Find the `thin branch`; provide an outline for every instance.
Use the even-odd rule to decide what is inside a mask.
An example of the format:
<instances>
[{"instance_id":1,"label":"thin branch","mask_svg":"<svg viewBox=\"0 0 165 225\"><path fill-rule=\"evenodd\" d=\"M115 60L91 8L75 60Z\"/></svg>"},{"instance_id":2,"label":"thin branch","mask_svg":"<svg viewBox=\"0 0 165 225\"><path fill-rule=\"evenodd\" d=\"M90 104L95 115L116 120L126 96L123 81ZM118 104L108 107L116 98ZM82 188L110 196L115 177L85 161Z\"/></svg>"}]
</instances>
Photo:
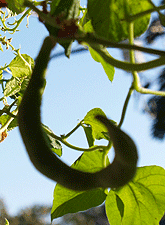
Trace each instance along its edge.
<instances>
[{"instance_id":1,"label":"thin branch","mask_svg":"<svg viewBox=\"0 0 165 225\"><path fill-rule=\"evenodd\" d=\"M119 129L122 125L126 114L126 112L128 105L129 101L134 90L133 86L131 84L131 86L127 95L123 108L121 117L120 121L118 125Z\"/></svg>"}]
</instances>

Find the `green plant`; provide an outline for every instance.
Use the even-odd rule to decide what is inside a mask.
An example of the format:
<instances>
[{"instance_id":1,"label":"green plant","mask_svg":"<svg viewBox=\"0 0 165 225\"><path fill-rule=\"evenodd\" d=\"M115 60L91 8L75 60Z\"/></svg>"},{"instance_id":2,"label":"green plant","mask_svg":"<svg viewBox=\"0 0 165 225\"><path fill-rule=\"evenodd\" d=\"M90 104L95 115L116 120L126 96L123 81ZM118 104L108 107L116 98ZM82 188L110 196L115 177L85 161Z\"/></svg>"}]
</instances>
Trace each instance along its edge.
<instances>
[{"instance_id":1,"label":"green plant","mask_svg":"<svg viewBox=\"0 0 165 225\"><path fill-rule=\"evenodd\" d=\"M6 105L1 111L1 115L0 120L2 124L1 131L2 140L6 135L7 131L17 126L17 119L18 109L32 71L33 70L32 80L39 70L43 76L48 62L50 52L55 43L58 43L64 47L66 56L69 57L72 43L76 40L82 45L88 48L94 60L101 63L110 81L112 81L114 76L114 66L127 71L131 71L133 80L124 104L120 122L117 126L105 118L104 112L100 109L96 108L89 111L82 121L70 132L66 135L58 136L53 133L49 128L43 125L44 133L42 133L49 146L49 154L51 147L58 155L61 148L61 143L75 150L84 151L84 154L75 162L70 171L81 170L87 172L77 174L84 174L84 178L92 172L96 172L101 169L106 170L105 168L109 163L107 155L110 149L112 141L116 150L123 150L122 145L127 144L128 149L135 149L133 157L127 162L121 160L125 168L131 163L131 179L135 171L136 162L137 158L136 153L136 147L130 138L120 130L124 120L128 103L133 92L136 91L142 94L151 94L161 96L165 96L165 92L161 91L155 91L141 87L138 71L151 69L165 64L165 55L164 51L141 47L134 45L134 38L145 32L149 23L150 13L157 11L163 20L163 17L159 10L165 9L164 5L157 7L149 0L139 0L135 2L131 0L105 1L103 5L101 0L88 0L87 9L82 8L77 0L45 1L32 2L20 0L18 1L7 1L8 5L12 12L7 13L9 18L14 12L19 13L24 12L22 16L12 24L13 28L7 27L5 13L1 11L2 16L0 18L3 25L1 31L15 32L23 18L33 10L39 15L40 19L44 24L50 33L49 41L46 45L46 49L50 48L42 66L39 57L43 58L43 50L42 48L33 71L34 62L28 55L23 55L11 45L11 42L4 37L0 38L1 43L15 52L16 56L11 63L1 68L1 71L11 71L12 77L8 82L2 78L1 83L4 95L1 100L5 101L7 97L14 99L11 105ZM119 184L120 178L120 174L115 185L104 185L103 180L101 180L98 186L91 182L93 190L88 190L88 183L83 184L81 190L81 183L77 184L80 188L74 188L76 184L67 187L68 182L61 182L60 179L54 178L66 187L81 191L75 191L67 189L57 184L54 193L54 200L52 210L52 220L65 214L84 210L99 205L105 201L107 214L110 224L157 224L165 212L164 190L165 172L163 168L156 166L138 167L135 177L128 183L125 186L118 188L126 183ZM29 114L26 107L31 103L34 95L29 99L30 94L36 94L39 99L38 106L40 106L41 96L44 88L43 77L38 77L40 83L35 86L35 80L31 81L31 86L22 101L19 116L19 126L27 149L31 148L32 143L29 144L29 135L33 137L36 128L33 124L30 131L33 133L24 134L26 127L22 128L24 125L20 121L26 121L25 125L28 124L28 118ZM66 139L73 134L80 126L84 129L88 142L90 148L86 149L71 145ZM125 49L130 50L130 62L119 61L111 56L105 47ZM139 64L135 63L134 49L151 54L155 55L159 58L151 61ZM93 142L97 139L105 139L109 140L108 146L95 146ZM29 154L36 167L44 174L47 168L41 168L39 163L36 158ZM36 111L36 121L40 127L40 110L37 106ZM130 40L128 45L119 42L126 39ZM53 171L48 170L46 176L52 177ZM43 11L40 11L36 6L43 5ZM50 12L47 12L46 6L50 3ZM33 86L37 89L38 93L33 93ZM78 20L79 13L82 12L83 16ZM97 183L100 176L96 176L95 182ZM55 139L55 145L52 144L52 138ZM89 196L93 196L90 202L88 201ZM109 191L106 187L114 187ZM125 174L129 181L128 173ZM110 125L114 131L114 134L111 130ZM26 5L28 9L24 11ZM99 118L100 122L95 119ZM87 188L83 187L87 184ZM98 13L104 11L105 13Z\"/></svg>"}]
</instances>

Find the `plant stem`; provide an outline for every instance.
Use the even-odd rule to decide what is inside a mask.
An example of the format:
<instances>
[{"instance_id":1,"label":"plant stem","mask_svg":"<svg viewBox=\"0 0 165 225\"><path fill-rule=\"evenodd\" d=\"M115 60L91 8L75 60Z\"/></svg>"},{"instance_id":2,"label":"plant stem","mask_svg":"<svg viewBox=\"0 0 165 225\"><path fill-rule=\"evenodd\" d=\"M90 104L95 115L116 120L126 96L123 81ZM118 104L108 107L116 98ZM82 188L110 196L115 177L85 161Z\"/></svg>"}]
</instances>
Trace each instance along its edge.
<instances>
[{"instance_id":1,"label":"plant stem","mask_svg":"<svg viewBox=\"0 0 165 225\"><path fill-rule=\"evenodd\" d=\"M91 47L92 48L104 59L104 61L113 66L117 68L129 71L142 71L154 68L160 66L161 66L165 64L165 57L161 57L159 58L148 62L142 63L132 64L134 63L125 62L115 59L107 54L104 50L104 49L97 45L92 43L88 43Z\"/></svg>"},{"instance_id":2,"label":"plant stem","mask_svg":"<svg viewBox=\"0 0 165 225\"><path fill-rule=\"evenodd\" d=\"M76 126L76 127L71 130L68 134L60 136L64 139L66 139L74 133L81 125L82 121L80 121Z\"/></svg>"},{"instance_id":3,"label":"plant stem","mask_svg":"<svg viewBox=\"0 0 165 225\"><path fill-rule=\"evenodd\" d=\"M1 21L3 25L3 31L12 31L13 32L12 35L14 33L22 21L25 17L27 15L30 13L31 9L28 9L21 17L19 20L15 21L16 26L13 28L8 28L5 23L5 20L1 19Z\"/></svg>"},{"instance_id":4,"label":"plant stem","mask_svg":"<svg viewBox=\"0 0 165 225\"><path fill-rule=\"evenodd\" d=\"M153 8L139 13L134 15L130 15L127 19L126 17L126 21L131 22L132 22L139 18L147 15L148 14L152 13L156 11L159 12L161 10L165 9L165 5L160 6L156 7L156 6ZM153 2L152 5L153 7Z\"/></svg>"},{"instance_id":5,"label":"plant stem","mask_svg":"<svg viewBox=\"0 0 165 225\"><path fill-rule=\"evenodd\" d=\"M37 8L32 2L25 0L24 5L35 11L40 17L41 19L53 27L58 28L60 28L58 24L56 22L55 17L51 17L50 15L44 13Z\"/></svg>"},{"instance_id":6,"label":"plant stem","mask_svg":"<svg viewBox=\"0 0 165 225\"><path fill-rule=\"evenodd\" d=\"M109 142L109 149L105 150L107 149L104 149L102 158L103 168L107 167L107 159L109 151L113 145L111 139Z\"/></svg>"},{"instance_id":7,"label":"plant stem","mask_svg":"<svg viewBox=\"0 0 165 225\"><path fill-rule=\"evenodd\" d=\"M118 125L119 129L122 125L126 114L126 112L128 105L129 101L134 90L134 89L132 84L127 95L123 108L121 117L120 121Z\"/></svg>"},{"instance_id":8,"label":"plant stem","mask_svg":"<svg viewBox=\"0 0 165 225\"><path fill-rule=\"evenodd\" d=\"M156 91L145 88L142 87L140 81L139 75L138 75L137 71L132 71L133 79L134 79L133 82L132 86L134 90L135 89L138 92L142 94L151 94L161 96L165 96L165 92L163 91ZM133 44L134 38L134 32L133 23L134 22L130 23L129 30L129 40L130 44ZM133 65L135 63L135 59L134 50L130 50L130 61Z\"/></svg>"},{"instance_id":9,"label":"plant stem","mask_svg":"<svg viewBox=\"0 0 165 225\"><path fill-rule=\"evenodd\" d=\"M134 23L132 22L130 23L129 24L129 44L132 45L134 44ZM132 49L131 48L129 52L130 56L130 63L134 64L135 63L135 59L134 50Z\"/></svg>"},{"instance_id":10,"label":"plant stem","mask_svg":"<svg viewBox=\"0 0 165 225\"><path fill-rule=\"evenodd\" d=\"M141 86L139 77L137 72L135 71L133 72L134 76L134 89L138 92L142 94L150 94L160 96L165 96L165 92L163 91L158 91L152 90L145 88L144 88Z\"/></svg>"},{"instance_id":11,"label":"plant stem","mask_svg":"<svg viewBox=\"0 0 165 225\"><path fill-rule=\"evenodd\" d=\"M118 125L119 129L122 125L126 114L126 112L128 105L129 101L134 90L133 81L132 84L127 95L124 105L122 112L122 115L120 121ZM129 44L132 45L133 45L134 41L134 25L132 21L129 25ZM130 50L130 63L134 64L135 62L134 52L131 48Z\"/></svg>"},{"instance_id":12,"label":"plant stem","mask_svg":"<svg viewBox=\"0 0 165 225\"><path fill-rule=\"evenodd\" d=\"M107 146L101 146L103 145L97 146L93 146L89 148L81 148L73 145L67 142L65 138L63 138L63 136L60 137L49 131L49 129L47 129L44 125L43 127L44 131L49 135L54 138L56 139L68 147L75 150L80 151L88 151L86 152L93 151L101 150L104 151L109 150L111 145L110 142L109 142Z\"/></svg>"},{"instance_id":13,"label":"plant stem","mask_svg":"<svg viewBox=\"0 0 165 225\"><path fill-rule=\"evenodd\" d=\"M30 71L32 72L32 70L31 66L25 59L21 54L20 51L20 49L14 51L17 52L18 56L22 59L26 66L28 66Z\"/></svg>"},{"instance_id":14,"label":"plant stem","mask_svg":"<svg viewBox=\"0 0 165 225\"><path fill-rule=\"evenodd\" d=\"M145 53L157 55L165 57L165 52L160 50L153 49L139 46L132 44L131 46L130 44L118 43L107 40L103 38L100 38L95 36L91 33L83 34L83 32L80 36L76 37L76 40L81 43L82 42L86 42L90 44L90 43L101 44L104 46L108 47L113 48L127 49L128 50L133 49L139 51L145 52ZM69 42L71 39L71 38L67 38ZM61 41L62 41L62 38L58 39ZM66 41L66 38L63 40Z\"/></svg>"}]
</instances>

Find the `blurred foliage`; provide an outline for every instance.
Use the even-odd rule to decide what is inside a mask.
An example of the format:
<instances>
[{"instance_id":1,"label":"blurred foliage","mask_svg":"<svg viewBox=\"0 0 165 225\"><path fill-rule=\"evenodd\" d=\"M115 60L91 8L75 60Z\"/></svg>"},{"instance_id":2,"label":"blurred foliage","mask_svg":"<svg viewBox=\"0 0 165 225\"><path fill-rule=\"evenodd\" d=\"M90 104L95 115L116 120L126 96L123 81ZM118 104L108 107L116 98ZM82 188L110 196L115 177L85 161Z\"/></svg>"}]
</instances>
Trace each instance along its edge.
<instances>
[{"instance_id":1,"label":"blurred foliage","mask_svg":"<svg viewBox=\"0 0 165 225\"><path fill-rule=\"evenodd\" d=\"M66 224L83 225L109 225L108 218L107 220L105 209L105 205L103 205L99 207L92 208L84 212L74 213L76 214L68 214L64 216L63 215L63 220Z\"/></svg>"},{"instance_id":2,"label":"blurred foliage","mask_svg":"<svg viewBox=\"0 0 165 225\"><path fill-rule=\"evenodd\" d=\"M159 140L163 140L165 137L165 98L160 96L153 96L147 100L146 104L144 108L144 112L149 113L147 114L151 116L152 121L151 130L151 135L155 138ZM149 27L145 34L145 42L152 47L152 44L154 44L156 40L161 38L161 41L165 36L165 27L163 26L159 17L159 15L156 16L151 22ZM158 90L165 91L165 67L158 75L156 80L153 82L154 81L149 82L147 81L144 86L147 88L149 88L154 85L155 86L156 84ZM160 4L164 4L165 2L164 0L162 0ZM165 15L164 11L162 14Z\"/></svg>"},{"instance_id":3,"label":"blurred foliage","mask_svg":"<svg viewBox=\"0 0 165 225\"><path fill-rule=\"evenodd\" d=\"M40 205L35 205L31 207L28 207L22 210L15 216L11 216L8 212L4 202L1 198L0 200L0 225L5 225L5 218L8 220L10 225L50 225L50 223L46 223L46 218L49 218L50 216L51 207L44 206ZM106 215L105 210L105 205L101 205L103 206L93 208L84 212L81 212L72 214L68 214L62 217L61 222L57 223L56 220L52 223L54 224L63 225L67 224L90 225L98 225L96 224L103 225L109 225Z\"/></svg>"},{"instance_id":4,"label":"blurred foliage","mask_svg":"<svg viewBox=\"0 0 165 225\"><path fill-rule=\"evenodd\" d=\"M146 33L146 38L145 36L146 41L148 44L152 44L158 37L164 36L165 32L165 30L160 21L158 17L156 18L154 18L149 27Z\"/></svg>"},{"instance_id":5,"label":"blurred foliage","mask_svg":"<svg viewBox=\"0 0 165 225\"><path fill-rule=\"evenodd\" d=\"M8 213L7 208L3 200L1 198L0 201L0 225L5 225L5 218L8 220L10 225L50 225L50 223L46 222L47 218L48 220L50 216L51 207L40 205L35 205L31 207L28 207L20 211L17 215L13 216L12 216ZM53 224L56 225L109 225L108 218L107 220L105 209L105 204L101 205L101 206L89 209L89 210L72 214L68 214L64 216L60 219L60 222L57 222L57 220L54 220ZM165 225L165 215L160 222L159 225Z\"/></svg>"},{"instance_id":6,"label":"blurred foliage","mask_svg":"<svg viewBox=\"0 0 165 225\"><path fill-rule=\"evenodd\" d=\"M1 198L0 201L0 225L5 225L5 218L8 220L10 225L49 225L51 224L46 222L46 217L50 217L50 215L51 207L43 206L39 205L35 205L31 207L26 208L22 210L15 216L11 216L8 212L3 200Z\"/></svg>"},{"instance_id":7,"label":"blurred foliage","mask_svg":"<svg viewBox=\"0 0 165 225\"><path fill-rule=\"evenodd\" d=\"M153 96L155 97L151 97L147 102L146 109L145 107L145 112L147 112L152 118L153 119L152 124L152 136L159 139L163 139L165 136L165 98L160 96ZM162 73L158 76L157 81L158 87L159 85L159 90L165 91L165 67L162 71ZM149 86L152 84L148 84Z\"/></svg>"}]
</instances>

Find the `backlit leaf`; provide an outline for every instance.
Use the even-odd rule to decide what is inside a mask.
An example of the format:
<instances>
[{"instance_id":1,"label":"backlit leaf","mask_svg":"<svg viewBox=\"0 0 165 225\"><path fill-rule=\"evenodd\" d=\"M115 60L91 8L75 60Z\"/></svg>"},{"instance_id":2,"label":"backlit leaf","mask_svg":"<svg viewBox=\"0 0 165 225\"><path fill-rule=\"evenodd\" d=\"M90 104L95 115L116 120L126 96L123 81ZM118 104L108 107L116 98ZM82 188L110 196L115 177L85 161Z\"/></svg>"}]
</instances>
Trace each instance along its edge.
<instances>
[{"instance_id":1,"label":"backlit leaf","mask_svg":"<svg viewBox=\"0 0 165 225\"><path fill-rule=\"evenodd\" d=\"M111 190L108 195L106 201L106 210L110 225L154 225L158 224L163 215L165 211L165 171L162 167L156 166L147 166L138 168L137 173L132 182L130 182L122 188L115 190L116 191Z\"/></svg>"}]
</instances>

